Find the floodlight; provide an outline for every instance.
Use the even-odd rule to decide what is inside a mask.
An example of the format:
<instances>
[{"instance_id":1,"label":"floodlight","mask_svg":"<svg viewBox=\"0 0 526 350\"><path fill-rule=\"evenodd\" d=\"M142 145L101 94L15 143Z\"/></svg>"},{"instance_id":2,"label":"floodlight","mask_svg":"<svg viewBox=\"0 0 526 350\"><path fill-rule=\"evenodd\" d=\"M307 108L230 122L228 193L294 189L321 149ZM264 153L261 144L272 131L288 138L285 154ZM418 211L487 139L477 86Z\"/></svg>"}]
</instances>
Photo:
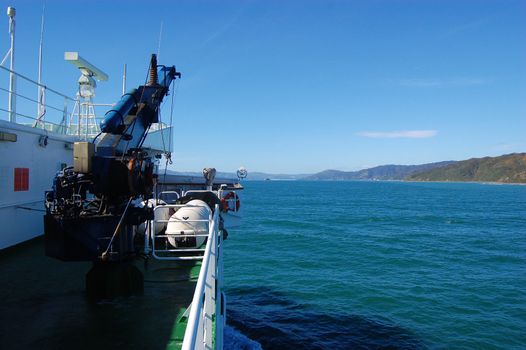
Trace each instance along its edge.
<instances>
[{"instance_id":1,"label":"floodlight","mask_svg":"<svg viewBox=\"0 0 526 350\"><path fill-rule=\"evenodd\" d=\"M14 7L8 7L7 10L7 14L10 18L14 18L16 13L16 11Z\"/></svg>"}]
</instances>

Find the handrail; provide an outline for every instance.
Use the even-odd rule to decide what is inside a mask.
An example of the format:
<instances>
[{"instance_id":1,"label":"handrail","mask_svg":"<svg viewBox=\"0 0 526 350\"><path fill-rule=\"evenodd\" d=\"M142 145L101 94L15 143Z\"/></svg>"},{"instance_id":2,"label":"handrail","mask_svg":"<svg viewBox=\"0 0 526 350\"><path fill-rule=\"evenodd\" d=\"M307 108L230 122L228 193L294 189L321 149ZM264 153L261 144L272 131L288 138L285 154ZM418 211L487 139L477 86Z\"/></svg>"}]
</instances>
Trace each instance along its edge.
<instances>
[{"instance_id":1,"label":"handrail","mask_svg":"<svg viewBox=\"0 0 526 350\"><path fill-rule=\"evenodd\" d=\"M37 121L39 119L21 113L15 112L14 114L21 117L26 118ZM65 128L66 127L61 124L58 124L53 122L47 121L43 121L44 124L53 125L61 128ZM1 111L9 113L10 111L6 109L2 108L0 108L0 112Z\"/></svg>"},{"instance_id":2,"label":"handrail","mask_svg":"<svg viewBox=\"0 0 526 350\"><path fill-rule=\"evenodd\" d=\"M17 117L33 121L32 128L43 129L63 134L66 134L66 121L68 113L68 105L71 100L72 103L75 99L45 85L27 77L4 66L0 66L0 72L6 72L15 77L20 78L20 82L28 83L29 85L26 84L24 89L17 89L10 85L9 89L0 86L0 92L9 94L13 100L8 109L2 108L1 111L9 114L9 121L20 124L24 124L16 121ZM20 98L31 103L29 104L24 104L19 111L16 107L15 98ZM38 99L31 97L33 95L28 91L34 87L38 87L38 91L39 95ZM35 107L35 116L29 111L32 103ZM46 103L46 94L48 97L48 103ZM53 121L50 121L50 116Z\"/></svg>"},{"instance_id":3,"label":"handrail","mask_svg":"<svg viewBox=\"0 0 526 350\"><path fill-rule=\"evenodd\" d=\"M183 197L191 193L200 193L213 192L215 191L205 190L187 190L189 191L184 191L183 193Z\"/></svg>"},{"instance_id":4,"label":"handrail","mask_svg":"<svg viewBox=\"0 0 526 350\"><path fill-rule=\"evenodd\" d=\"M155 219L155 212L165 208L202 207L204 206L209 207L205 204L201 205L191 205L187 204L162 204L154 206L154 220L150 222L148 228L149 232L147 236L150 238L145 240L145 251L150 254L149 245L149 240L152 242L151 253L154 258L160 260L171 260L175 261L180 260L202 260L204 255L185 256L181 256L174 254L164 255L160 255L157 253L168 253L183 252L184 250L179 248L173 249L158 249L156 246L156 238L162 238L175 237L179 238L190 237L196 238L197 237L209 237L210 232L210 228L213 224L213 217L211 212L208 219L201 219L183 220L171 218L169 220ZM197 233L202 231L197 231L194 229L185 229L185 232L192 231L195 233L187 233L183 234L179 233L169 233L159 234L155 233L154 227L159 223L162 224L167 224L170 222L199 223L209 223L208 228L208 233ZM206 249L196 250L203 253Z\"/></svg>"},{"instance_id":5,"label":"handrail","mask_svg":"<svg viewBox=\"0 0 526 350\"><path fill-rule=\"evenodd\" d=\"M63 110L45 103L42 103L36 100L18 93L12 92L15 96L20 97L31 102L38 104L40 104L45 107L48 108L52 109L59 112L63 112ZM7 93L11 92L7 89L5 89L0 87L0 91L2 91Z\"/></svg>"},{"instance_id":6,"label":"handrail","mask_svg":"<svg viewBox=\"0 0 526 350\"><path fill-rule=\"evenodd\" d=\"M0 65L0 68L5 70L16 75L17 76L23 79L46 89L47 90L52 92L71 101L75 101L76 100L55 90L50 88L43 84L37 82L21 74L11 70L8 68Z\"/></svg>"},{"instance_id":7,"label":"handrail","mask_svg":"<svg viewBox=\"0 0 526 350\"><path fill-rule=\"evenodd\" d=\"M216 296L205 295L205 288L212 288L212 292L215 294L215 289L206 282L213 276L208 275L213 272L209 268L212 259L217 259L218 233L219 207L216 203L212 223L209 229L209 236L204 255L198 279L193 297L189 316L182 346L182 350L195 350L197 344L199 348L212 348L212 343L208 341L211 339L211 334L200 334L200 330L205 333L212 331L201 322L206 322L207 314L206 310L212 307L215 311L215 306L208 305ZM211 265L215 271L216 266L214 260ZM199 344L200 340L204 343ZM207 315L210 317L213 315Z\"/></svg>"},{"instance_id":8,"label":"handrail","mask_svg":"<svg viewBox=\"0 0 526 350\"><path fill-rule=\"evenodd\" d=\"M162 194L175 194L177 197L177 199L180 199L180 196L178 192L177 191L173 191L167 190L169 191L162 191L159 193L158 194L156 198L158 199L156 200L162 200L162 198L160 198L164 195Z\"/></svg>"}]
</instances>

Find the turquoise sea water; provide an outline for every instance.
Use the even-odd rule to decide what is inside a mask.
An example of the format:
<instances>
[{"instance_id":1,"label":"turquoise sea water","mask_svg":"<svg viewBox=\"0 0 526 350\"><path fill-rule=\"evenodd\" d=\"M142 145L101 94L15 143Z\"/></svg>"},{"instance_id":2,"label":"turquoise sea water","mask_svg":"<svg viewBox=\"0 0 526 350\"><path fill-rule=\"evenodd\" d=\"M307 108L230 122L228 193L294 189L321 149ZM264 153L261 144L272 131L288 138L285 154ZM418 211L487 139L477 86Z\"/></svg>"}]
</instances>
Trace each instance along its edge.
<instances>
[{"instance_id":1,"label":"turquoise sea water","mask_svg":"<svg viewBox=\"0 0 526 350\"><path fill-rule=\"evenodd\" d=\"M351 348L430 349L526 349L526 186L447 183L360 182L301 182L267 181L263 182L245 182L243 205L245 220L241 227L231 230L225 251L225 281L228 300L229 324L267 349L347 349Z\"/></svg>"}]
</instances>

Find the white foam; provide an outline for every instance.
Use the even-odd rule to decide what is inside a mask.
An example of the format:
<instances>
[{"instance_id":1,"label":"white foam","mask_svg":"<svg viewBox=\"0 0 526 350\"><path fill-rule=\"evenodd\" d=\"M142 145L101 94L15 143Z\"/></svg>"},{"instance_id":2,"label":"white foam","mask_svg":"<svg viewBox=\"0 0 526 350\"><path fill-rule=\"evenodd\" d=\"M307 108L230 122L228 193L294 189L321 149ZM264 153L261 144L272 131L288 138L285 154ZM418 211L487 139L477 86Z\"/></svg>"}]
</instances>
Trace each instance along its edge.
<instances>
[{"instance_id":1,"label":"white foam","mask_svg":"<svg viewBox=\"0 0 526 350\"><path fill-rule=\"evenodd\" d=\"M224 329L224 348L231 350L263 350L262 346L257 342L249 338L234 328L227 325Z\"/></svg>"}]
</instances>

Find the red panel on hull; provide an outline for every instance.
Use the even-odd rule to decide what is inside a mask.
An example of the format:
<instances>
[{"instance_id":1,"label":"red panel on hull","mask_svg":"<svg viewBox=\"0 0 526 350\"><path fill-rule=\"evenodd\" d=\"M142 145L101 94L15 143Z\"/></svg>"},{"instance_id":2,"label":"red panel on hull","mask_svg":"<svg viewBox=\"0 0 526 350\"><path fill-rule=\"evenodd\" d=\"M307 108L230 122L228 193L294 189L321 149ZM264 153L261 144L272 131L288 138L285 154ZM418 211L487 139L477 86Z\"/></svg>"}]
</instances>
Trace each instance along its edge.
<instances>
[{"instance_id":1,"label":"red panel on hull","mask_svg":"<svg viewBox=\"0 0 526 350\"><path fill-rule=\"evenodd\" d=\"M15 168L14 171L14 191L28 191L29 189L29 168Z\"/></svg>"}]
</instances>

